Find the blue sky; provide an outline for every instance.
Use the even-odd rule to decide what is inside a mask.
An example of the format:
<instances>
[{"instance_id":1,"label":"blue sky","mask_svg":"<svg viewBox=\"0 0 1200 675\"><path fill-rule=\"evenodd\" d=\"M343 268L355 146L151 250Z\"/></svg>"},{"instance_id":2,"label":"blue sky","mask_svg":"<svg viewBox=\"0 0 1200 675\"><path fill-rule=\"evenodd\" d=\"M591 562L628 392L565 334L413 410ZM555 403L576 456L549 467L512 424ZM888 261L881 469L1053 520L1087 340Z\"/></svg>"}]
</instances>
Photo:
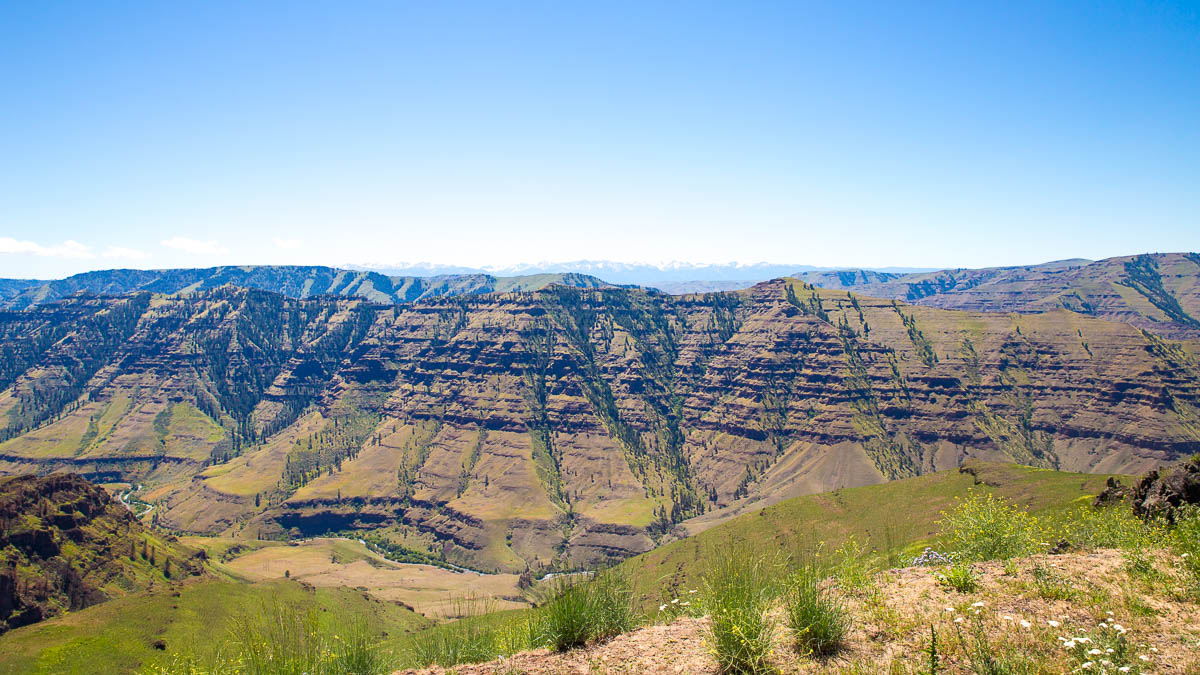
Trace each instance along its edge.
<instances>
[{"instance_id":1,"label":"blue sky","mask_svg":"<svg viewBox=\"0 0 1200 675\"><path fill-rule=\"evenodd\" d=\"M89 269L256 263L387 263L425 261L480 266L582 258L633 261L764 261L851 266L980 266L1200 248L1200 4L1119 2L881 3L723 2L353 2L110 2L0 3L0 277L53 277Z\"/></svg>"}]
</instances>

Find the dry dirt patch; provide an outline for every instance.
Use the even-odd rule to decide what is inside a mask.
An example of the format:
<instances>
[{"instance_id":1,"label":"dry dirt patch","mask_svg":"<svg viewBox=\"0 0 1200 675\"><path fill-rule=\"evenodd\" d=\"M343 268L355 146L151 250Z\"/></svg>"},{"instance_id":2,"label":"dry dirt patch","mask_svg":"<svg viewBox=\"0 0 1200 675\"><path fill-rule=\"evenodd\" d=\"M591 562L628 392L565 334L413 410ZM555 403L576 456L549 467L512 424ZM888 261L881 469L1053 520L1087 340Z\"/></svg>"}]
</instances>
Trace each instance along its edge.
<instances>
[{"instance_id":1,"label":"dry dirt patch","mask_svg":"<svg viewBox=\"0 0 1200 675\"><path fill-rule=\"evenodd\" d=\"M428 617L445 617L450 613L454 599L469 595L492 599L497 610L527 607L517 588L517 574L480 574L456 571L429 565L396 563L368 550L358 541L327 538L306 541L294 546L272 546L252 551L225 564L229 569L254 581L289 577L320 587L343 587L360 588L382 600L404 603Z\"/></svg>"}]
</instances>

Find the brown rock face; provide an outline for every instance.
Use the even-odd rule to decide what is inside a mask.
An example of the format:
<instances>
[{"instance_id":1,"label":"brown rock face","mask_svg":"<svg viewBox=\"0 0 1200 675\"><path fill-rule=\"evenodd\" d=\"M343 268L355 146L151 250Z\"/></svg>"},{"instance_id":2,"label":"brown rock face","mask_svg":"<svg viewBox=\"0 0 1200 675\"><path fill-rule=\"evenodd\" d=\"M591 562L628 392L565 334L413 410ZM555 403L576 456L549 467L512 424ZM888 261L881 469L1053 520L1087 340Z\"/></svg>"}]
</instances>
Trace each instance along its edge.
<instances>
[{"instance_id":1,"label":"brown rock face","mask_svg":"<svg viewBox=\"0 0 1200 675\"><path fill-rule=\"evenodd\" d=\"M1134 513L1142 517L1164 517L1170 522L1174 521L1177 510L1183 505L1200 505L1200 454L1188 460L1149 472L1133 487L1131 496Z\"/></svg>"},{"instance_id":2,"label":"brown rock face","mask_svg":"<svg viewBox=\"0 0 1200 675\"><path fill-rule=\"evenodd\" d=\"M1079 471L1139 473L1200 449L1200 372L1193 343L1174 343L1129 326L1059 310L1030 315L950 311L818 289L794 280L775 280L738 293L668 296L634 290L554 287L531 293L504 293L390 306L333 298L293 300L267 293L226 288L185 297L154 296L129 309L128 339L92 347L89 358L67 358L95 341L78 332L40 348L38 312L78 311L80 324L110 315L77 304L131 303L131 299L75 300L19 313L25 359L1 385L0 412L14 421L0 450L0 471L71 469L146 484L145 499L157 502L160 523L179 530L282 537L346 531L402 553L492 569L592 565L647 550L689 518L718 519L744 505L956 467L968 456Z\"/></svg>"}]
</instances>

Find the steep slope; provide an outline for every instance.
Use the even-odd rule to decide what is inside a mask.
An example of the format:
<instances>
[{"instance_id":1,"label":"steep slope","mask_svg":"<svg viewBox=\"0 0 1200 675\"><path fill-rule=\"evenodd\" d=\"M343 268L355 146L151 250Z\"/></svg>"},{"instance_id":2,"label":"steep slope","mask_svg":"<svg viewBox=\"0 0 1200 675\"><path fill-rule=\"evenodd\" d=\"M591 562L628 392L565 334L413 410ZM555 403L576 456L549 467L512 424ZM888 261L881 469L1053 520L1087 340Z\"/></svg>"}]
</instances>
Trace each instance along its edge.
<instances>
[{"instance_id":1,"label":"steep slope","mask_svg":"<svg viewBox=\"0 0 1200 675\"><path fill-rule=\"evenodd\" d=\"M801 276L806 282L830 289L851 289L857 293L947 309L1008 312L1040 312L1065 309L1110 320L1126 322L1170 338L1200 339L1200 255L1193 253L1162 253L1112 258L1100 261L1070 260L1031 266L998 268L941 270L936 272L901 275L859 271L811 272Z\"/></svg>"},{"instance_id":2,"label":"steep slope","mask_svg":"<svg viewBox=\"0 0 1200 675\"><path fill-rule=\"evenodd\" d=\"M367 271L355 271L317 266L227 266L201 269L132 270L108 270L83 273L62 280L40 281L0 279L0 307L21 309L78 294L119 295L140 291L169 294L193 292L217 288L225 284L274 292L295 298L331 295L360 298L381 303L408 302L434 297L540 289L552 283L587 288L603 287L609 285L594 277L575 273L501 277L484 274L445 275L426 277L402 276L390 277Z\"/></svg>"},{"instance_id":3,"label":"steep slope","mask_svg":"<svg viewBox=\"0 0 1200 675\"><path fill-rule=\"evenodd\" d=\"M203 568L191 550L165 539L138 523L131 513L103 490L74 475L55 475L43 478L28 476L0 478L0 632L37 622L68 610L76 611L114 597L201 573Z\"/></svg>"},{"instance_id":4,"label":"steep slope","mask_svg":"<svg viewBox=\"0 0 1200 675\"><path fill-rule=\"evenodd\" d=\"M8 339L25 353L0 398L10 438L0 444L0 472L69 470L146 485L137 497L156 504L159 523L177 530L274 537L357 531L381 546L487 569L588 566L648 550L688 518L713 522L788 497L950 469L969 456L1089 472L1138 472L1200 448L1200 372L1193 343L1172 343L1134 328L1061 310L1032 315L947 311L813 288L795 280L776 280L739 293L672 297L635 290L552 287L540 291L446 298L393 307L327 297L300 300L227 287L190 296L67 301L1 317ZM114 347L87 349L90 326L120 309L135 317ZM38 318L43 314L68 317L63 324Z\"/></svg>"}]
</instances>

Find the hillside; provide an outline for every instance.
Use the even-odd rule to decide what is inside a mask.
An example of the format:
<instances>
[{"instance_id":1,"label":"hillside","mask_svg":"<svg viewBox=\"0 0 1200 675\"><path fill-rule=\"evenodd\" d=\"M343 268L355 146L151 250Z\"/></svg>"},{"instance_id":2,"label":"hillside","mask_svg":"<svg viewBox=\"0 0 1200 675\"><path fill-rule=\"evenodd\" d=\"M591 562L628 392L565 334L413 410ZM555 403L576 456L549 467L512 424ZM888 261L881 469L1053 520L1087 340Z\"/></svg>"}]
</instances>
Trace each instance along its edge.
<instances>
[{"instance_id":1,"label":"hillside","mask_svg":"<svg viewBox=\"0 0 1200 675\"><path fill-rule=\"evenodd\" d=\"M329 295L360 298L379 303L401 303L436 297L536 290L554 284L590 288L607 287L607 283L591 276L572 273L498 277L486 274L441 275L425 277L409 276L389 276L367 271L355 271L317 266L228 266L197 269L133 270L124 269L87 272L59 280L43 281L0 279L0 308L21 309L79 294L102 295L121 295L141 291L164 294L189 293L217 288L226 284L268 291L295 298Z\"/></svg>"},{"instance_id":2,"label":"hillside","mask_svg":"<svg viewBox=\"0 0 1200 675\"><path fill-rule=\"evenodd\" d=\"M1110 483L1107 477L969 460L962 469L788 500L629 560L599 578L597 589L613 602L632 605L632 619L592 634L599 636L552 651L562 615L585 617L599 627L609 614L587 611L585 603L552 601L537 610L472 618L413 634L403 641L408 667L443 666L416 670L422 673L720 672L717 659L764 657L723 672L931 672L930 659L937 658L936 673L1027 673L1072 671L1091 659L1094 672L1195 672L1200 627L1194 613L1200 570L1188 556L1200 550L1198 513L1178 519L1174 530L1138 520L1128 499L1095 499ZM820 624L788 625L800 598L791 592L804 573L820 582L823 612L840 611L845 633L826 651L813 653L804 636L826 635ZM1095 635L1100 621L1126 636L1124 647L1100 643L1103 665L1088 649L1065 651L1061 636ZM468 652L446 648L462 641L483 646ZM931 630L936 633L935 657L930 656ZM1194 475L1195 463L1178 467Z\"/></svg>"},{"instance_id":3,"label":"hillside","mask_svg":"<svg viewBox=\"0 0 1200 675\"><path fill-rule=\"evenodd\" d=\"M975 269L957 269L904 275L865 271L809 272L800 276L807 282L824 288L848 290L874 297L889 298L932 307L961 310L1028 313L1066 309L1086 315L1128 323L1166 337L1189 339L1200 338L1200 255L1193 253L1162 253L1112 258L1098 261L1068 260L1030 266Z\"/></svg>"},{"instance_id":4,"label":"hillside","mask_svg":"<svg viewBox=\"0 0 1200 675\"><path fill-rule=\"evenodd\" d=\"M274 293L225 287L181 297L142 293L120 298L75 298L0 315L0 417L0 472L70 470L95 478L141 484L136 498L155 504L159 524L177 531L275 538L353 532L391 550L488 570L586 567L640 553L687 531L676 526L699 516L698 527L789 497L929 473L973 457L1085 472L1132 474L1200 448L1200 372L1193 343L1172 343L1130 327L1060 310L1030 316L950 311L812 288L794 280L777 280L737 293L673 297L636 290L568 288L437 299L406 305L378 305L351 298L288 298Z\"/></svg>"},{"instance_id":5,"label":"hillside","mask_svg":"<svg viewBox=\"0 0 1200 675\"><path fill-rule=\"evenodd\" d=\"M1002 498L1033 514L1053 513L1087 504L1102 491L1109 476L1052 471L1023 466L969 460L960 468L886 483L798 497L726 521L711 528L689 523L695 534L623 562L620 567L629 573L637 600L643 608L651 608L678 595L682 589L695 588L718 551L735 550L747 555L789 555L802 559L838 550L853 540L853 550L878 553L892 567L918 554L925 545L935 544L943 514L974 491Z\"/></svg>"},{"instance_id":6,"label":"hillside","mask_svg":"<svg viewBox=\"0 0 1200 675\"><path fill-rule=\"evenodd\" d=\"M194 552L141 525L131 513L103 490L74 475L55 475L43 478L28 476L0 478L0 633L70 611L77 611L112 598L167 585L203 572L203 566Z\"/></svg>"},{"instance_id":7,"label":"hillside","mask_svg":"<svg viewBox=\"0 0 1200 675\"><path fill-rule=\"evenodd\" d=\"M834 655L807 655L794 646L784 607L773 609L772 641L776 644L758 673L929 673L931 643L935 638L937 673L1194 673L1200 670L1200 627L1193 603L1181 597L1171 583L1175 565L1168 551L1156 551L1144 557L1151 572L1133 572L1120 551L1110 550L1041 555L973 565L979 588L964 594L938 583L936 569L914 566L868 575L858 588L839 580L836 594L852 623ZM500 675L517 672L532 675L611 673L688 673L716 675L723 672L712 652L711 617L676 610L643 627L563 654L544 648L517 653L493 662L401 671L410 674Z\"/></svg>"},{"instance_id":8,"label":"hillside","mask_svg":"<svg viewBox=\"0 0 1200 675\"><path fill-rule=\"evenodd\" d=\"M90 675L94 673L134 673L151 664L170 664L169 652L183 651L204 659L226 650L246 634L237 632L247 619L271 615L276 608L310 610L319 631L342 634L357 621L365 621L374 642L388 645L406 632L428 627L429 621L399 605L378 600L352 588L313 588L297 582L284 580L255 584L208 578L183 584L174 591L130 595L0 635L0 675L43 673Z\"/></svg>"}]
</instances>

